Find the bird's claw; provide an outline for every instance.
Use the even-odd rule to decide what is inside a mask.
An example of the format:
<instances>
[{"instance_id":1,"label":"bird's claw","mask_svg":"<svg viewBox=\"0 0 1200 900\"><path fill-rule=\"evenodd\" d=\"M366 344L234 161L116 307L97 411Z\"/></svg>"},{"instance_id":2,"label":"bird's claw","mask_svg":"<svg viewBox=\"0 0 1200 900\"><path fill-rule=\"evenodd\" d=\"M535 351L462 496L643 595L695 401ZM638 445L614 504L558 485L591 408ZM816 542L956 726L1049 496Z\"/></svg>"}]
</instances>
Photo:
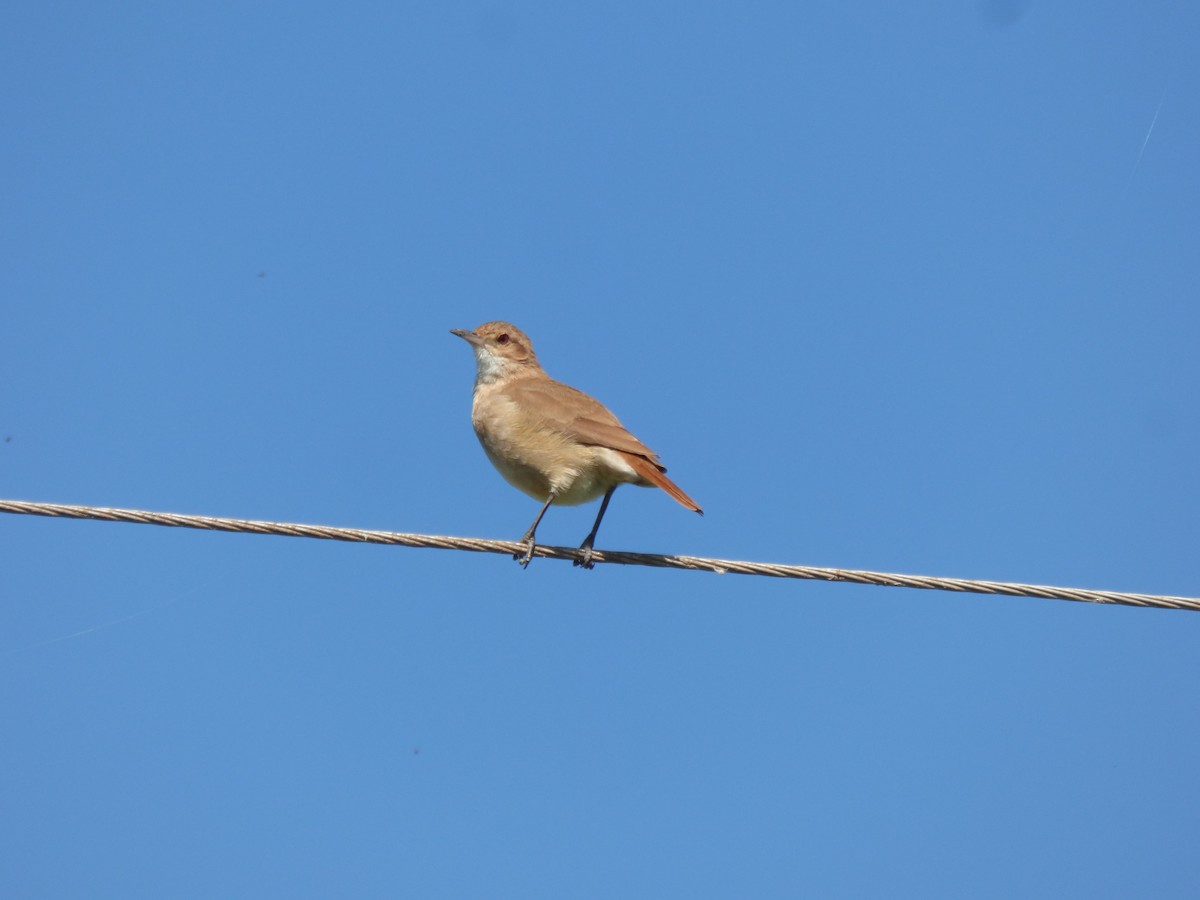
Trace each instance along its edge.
<instances>
[{"instance_id":1,"label":"bird's claw","mask_svg":"<svg viewBox=\"0 0 1200 900\"><path fill-rule=\"evenodd\" d=\"M592 559L593 555L593 547L584 545L580 549L580 556L572 560L573 566L584 568L589 570L593 568L595 564Z\"/></svg>"},{"instance_id":2,"label":"bird's claw","mask_svg":"<svg viewBox=\"0 0 1200 900\"><path fill-rule=\"evenodd\" d=\"M528 536L523 539L524 551L521 553L514 553L513 557L523 568L527 568L532 559L534 551L536 545L532 536Z\"/></svg>"}]
</instances>

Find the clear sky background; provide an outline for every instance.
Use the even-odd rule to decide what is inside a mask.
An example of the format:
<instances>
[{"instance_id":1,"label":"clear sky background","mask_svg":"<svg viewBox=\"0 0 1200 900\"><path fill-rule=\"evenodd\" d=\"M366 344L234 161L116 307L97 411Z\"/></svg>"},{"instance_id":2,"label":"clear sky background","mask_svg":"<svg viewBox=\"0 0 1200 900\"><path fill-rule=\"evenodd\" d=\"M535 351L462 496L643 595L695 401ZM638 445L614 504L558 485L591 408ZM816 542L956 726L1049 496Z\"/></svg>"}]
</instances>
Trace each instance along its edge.
<instances>
[{"instance_id":1,"label":"clear sky background","mask_svg":"<svg viewBox=\"0 0 1200 900\"><path fill-rule=\"evenodd\" d=\"M538 508L491 470L468 423L474 360L448 329L508 318L530 333L547 371L606 402L707 511L700 519L655 490L618 491L598 547L1198 596L1200 445L1200 6L1194 3L989 3L21 3L9 6L0 38L0 335L0 497L517 540ZM1031 600L535 561L526 572L504 557L0 515L0 890L6 897L1195 897L1200 877L1200 614ZM596 505L549 511L540 538L578 544Z\"/></svg>"}]
</instances>

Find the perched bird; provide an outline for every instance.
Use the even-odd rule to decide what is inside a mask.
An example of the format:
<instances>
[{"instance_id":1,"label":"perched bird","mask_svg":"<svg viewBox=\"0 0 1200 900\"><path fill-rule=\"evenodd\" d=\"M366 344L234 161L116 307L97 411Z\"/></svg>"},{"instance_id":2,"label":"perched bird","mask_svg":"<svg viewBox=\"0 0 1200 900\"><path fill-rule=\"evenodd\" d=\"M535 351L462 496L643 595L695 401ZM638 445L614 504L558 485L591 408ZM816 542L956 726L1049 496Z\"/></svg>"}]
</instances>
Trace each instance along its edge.
<instances>
[{"instance_id":1,"label":"perched bird","mask_svg":"<svg viewBox=\"0 0 1200 900\"><path fill-rule=\"evenodd\" d=\"M581 555L573 564L592 569L592 548L601 522L615 489L622 484L661 488L686 508L702 514L701 508L667 477L657 455L629 432L608 409L590 395L550 378L539 364L528 336L507 322L488 322L471 331L454 329L450 332L472 344L477 364L471 423L489 460L508 482L544 505L523 537L524 553L513 556L526 568L534 555L536 529L551 504L578 505L604 495L594 525L580 547Z\"/></svg>"}]
</instances>

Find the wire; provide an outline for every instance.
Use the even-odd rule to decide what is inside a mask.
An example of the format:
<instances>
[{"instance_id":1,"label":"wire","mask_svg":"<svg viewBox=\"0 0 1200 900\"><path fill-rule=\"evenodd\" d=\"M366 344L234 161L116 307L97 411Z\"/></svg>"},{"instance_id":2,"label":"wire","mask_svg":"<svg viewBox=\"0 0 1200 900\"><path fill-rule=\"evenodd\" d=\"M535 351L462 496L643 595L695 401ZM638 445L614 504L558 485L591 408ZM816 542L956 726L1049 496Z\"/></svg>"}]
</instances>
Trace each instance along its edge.
<instances>
[{"instance_id":1,"label":"wire","mask_svg":"<svg viewBox=\"0 0 1200 900\"><path fill-rule=\"evenodd\" d=\"M1031 597L1108 604L1200 611L1200 598L1168 596L878 572L617 551L593 551L592 562L706 571L721 574L735 574L804 579L984 594ZM245 533L517 555L523 552L524 544L517 542L238 519L0 499L0 512L66 518L87 519ZM581 558L579 549L538 545L533 552L538 557L572 560Z\"/></svg>"}]
</instances>

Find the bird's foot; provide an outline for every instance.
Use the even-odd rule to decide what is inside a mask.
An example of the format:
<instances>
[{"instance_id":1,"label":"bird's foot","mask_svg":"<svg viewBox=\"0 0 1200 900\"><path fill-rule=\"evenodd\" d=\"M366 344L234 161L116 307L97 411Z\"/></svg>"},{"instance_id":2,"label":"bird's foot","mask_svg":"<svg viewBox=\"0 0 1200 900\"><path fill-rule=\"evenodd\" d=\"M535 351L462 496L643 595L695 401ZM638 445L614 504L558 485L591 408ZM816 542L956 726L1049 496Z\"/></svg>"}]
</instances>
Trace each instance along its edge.
<instances>
[{"instance_id":1,"label":"bird's foot","mask_svg":"<svg viewBox=\"0 0 1200 900\"><path fill-rule=\"evenodd\" d=\"M528 534L521 539L524 546L523 552L518 553L514 553L513 557L523 568L527 568L533 557L534 550L536 546L533 535Z\"/></svg>"},{"instance_id":2,"label":"bird's foot","mask_svg":"<svg viewBox=\"0 0 1200 900\"><path fill-rule=\"evenodd\" d=\"M594 568L593 555L593 549L590 543L585 542L580 548L580 556L574 559L572 563L574 567L581 567L585 569L590 569Z\"/></svg>"}]
</instances>

